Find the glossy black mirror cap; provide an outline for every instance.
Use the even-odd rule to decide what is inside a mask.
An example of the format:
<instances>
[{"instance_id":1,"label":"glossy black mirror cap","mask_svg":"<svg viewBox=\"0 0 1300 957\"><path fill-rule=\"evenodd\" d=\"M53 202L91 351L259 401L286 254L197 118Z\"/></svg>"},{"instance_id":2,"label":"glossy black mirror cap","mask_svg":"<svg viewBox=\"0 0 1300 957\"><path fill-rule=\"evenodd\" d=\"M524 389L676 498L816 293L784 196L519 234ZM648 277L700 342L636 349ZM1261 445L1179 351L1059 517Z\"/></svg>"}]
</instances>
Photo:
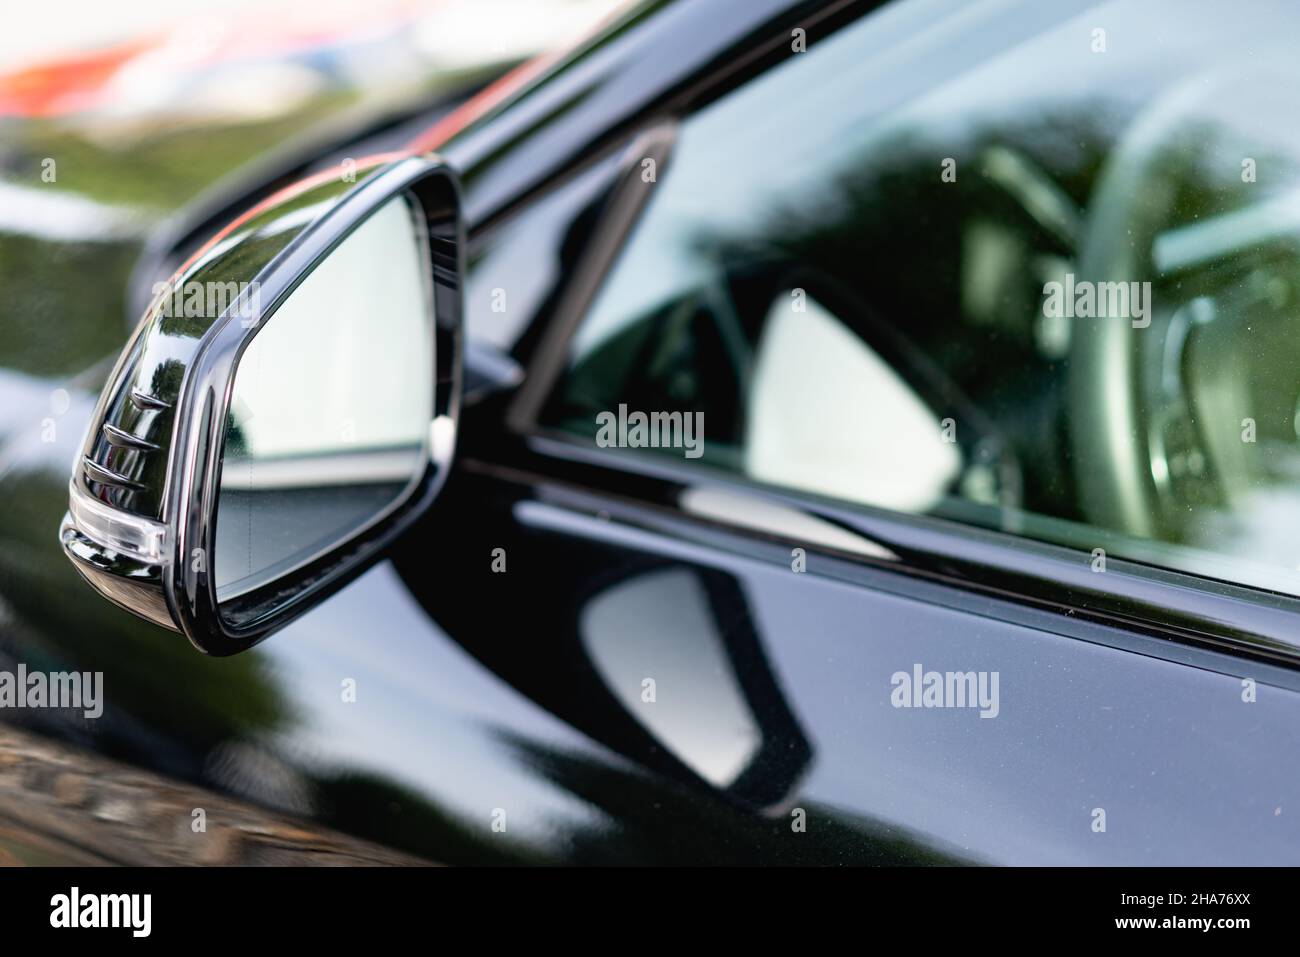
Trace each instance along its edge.
<instances>
[{"instance_id":1,"label":"glossy black mirror cap","mask_svg":"<svg viewBox=\"0 0 1300 957\"><path fill-rule=\"evenodd\" d=\"M428 506L445 480L455 445L462 377L461 307L464 243L459 186L453 173L434 156L384 158L312 177L259 205L218 234L158 292L106 383L70 485L70 508L59 533L65 552L88 582L110 600L154 622L182 632L203 652L221 656L244 650L311 607L365 569ZM316 265L387 200L408 194L423 213L427 234L435 363L428 464L404 501L381 520L294 573L219 608L211 566L224 425L237 361L259 328ZM245 297L223 304L221 311L173 309L175 290L214 288L255 289L254 309Z\"/></svg>"}]
</instances>

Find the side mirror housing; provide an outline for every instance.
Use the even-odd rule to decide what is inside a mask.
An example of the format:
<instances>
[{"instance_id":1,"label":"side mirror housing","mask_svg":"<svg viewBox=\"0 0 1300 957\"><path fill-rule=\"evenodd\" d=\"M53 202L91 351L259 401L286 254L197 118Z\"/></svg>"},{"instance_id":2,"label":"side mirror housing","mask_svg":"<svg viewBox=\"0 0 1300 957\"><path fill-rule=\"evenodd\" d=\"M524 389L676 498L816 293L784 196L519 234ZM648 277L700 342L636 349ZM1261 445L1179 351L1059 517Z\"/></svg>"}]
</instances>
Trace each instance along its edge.
<instances>
[{"instance_id":1,"label":"side mirror housing","mask_svg":"<svg viewBox=\"0 0 1300 957\"><path fill-rule=\"evenodd\" d=\"M85 580L112 601L158 624L182 632L203 652L223 656L246 649L332 593L371 564L430 504L447 476L454 450L461 392L461 289L464 249L458 183L435 157L408 157L360 169L356 179L323 173L273 197L218 234L158 292L109 377L71 480L69 511L59 531L64 549Z\"/></svg>"}]
</instances>

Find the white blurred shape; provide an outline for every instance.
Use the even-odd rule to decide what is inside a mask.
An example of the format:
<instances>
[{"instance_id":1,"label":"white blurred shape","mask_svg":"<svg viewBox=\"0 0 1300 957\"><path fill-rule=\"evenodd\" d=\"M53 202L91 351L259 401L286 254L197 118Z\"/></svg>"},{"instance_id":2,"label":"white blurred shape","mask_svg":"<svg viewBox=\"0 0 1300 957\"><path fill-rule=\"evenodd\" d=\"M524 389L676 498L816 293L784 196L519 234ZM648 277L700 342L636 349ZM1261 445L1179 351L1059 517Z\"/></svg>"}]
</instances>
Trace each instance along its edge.
<instances>
[{"instance_id":1,"label":"white blurred shape","mask_svg":"<svg viewBox=\"0 0 1300 957\"><path fill-rule=\"evenodd\" d=\"M862 503L909 512L922 511L934 506L960 471L961 459L956 444L943 442L941 425L932 412L892 368L812 297L806 298L806 311L794 311L791 295L778 295L766 318L753 375L745 444L746 472L759 480Z\"/></svg>"}]
</instances>

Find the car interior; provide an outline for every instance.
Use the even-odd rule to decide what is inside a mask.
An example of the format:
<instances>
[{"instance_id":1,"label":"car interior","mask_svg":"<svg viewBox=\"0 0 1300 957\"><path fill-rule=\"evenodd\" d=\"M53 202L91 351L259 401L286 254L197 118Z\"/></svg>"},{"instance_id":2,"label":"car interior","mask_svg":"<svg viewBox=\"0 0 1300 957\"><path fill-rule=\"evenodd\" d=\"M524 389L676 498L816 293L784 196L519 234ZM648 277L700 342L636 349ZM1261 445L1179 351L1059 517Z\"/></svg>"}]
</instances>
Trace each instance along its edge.
<instances>
[{"instance_id":1,"label":"car interior","mask_svg":"<svg viewBox=\"0 0 1300 957\"><path fill-rule=\"evenodd\" d=\"M1259 49L1254 15L1209 8L1154 61L1126 51L1123 32L1170 5L1116 12L1110 48L1078 42L1085 19L1034 25L993 54L950 67L952 78L922 95L883 106L850 99L872 72L870 18L685 119L669 166L570 346L569 368L541 417L544 424L591 439L595 412L618 407L703 411L705 426L703 466L857 505L933 515L1290 594L1300 593L1300 545L1288 531L1300 516L1296 259L1300 237L1300 142L1289 118L1299 79L1283 47ZM823 91L814 105L781 92L787 86ZM1051 61L1062 81L1029 83Z\"/></svg>"}]
</instances>

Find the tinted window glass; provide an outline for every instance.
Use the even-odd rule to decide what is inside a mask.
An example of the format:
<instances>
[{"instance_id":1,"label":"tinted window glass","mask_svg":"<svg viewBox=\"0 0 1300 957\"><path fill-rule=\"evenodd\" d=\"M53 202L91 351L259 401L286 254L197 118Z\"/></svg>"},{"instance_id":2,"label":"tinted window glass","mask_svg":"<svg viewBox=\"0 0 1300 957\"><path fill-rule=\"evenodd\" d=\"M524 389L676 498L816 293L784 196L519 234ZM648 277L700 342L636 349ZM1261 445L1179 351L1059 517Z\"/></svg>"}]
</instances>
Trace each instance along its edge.
<instances>
[{"instance_id":1,"label":"tinted window glass","mask_svg":"<svg viewBox=\"0 0 1300 957\"><path fill-rule=\"evenodd\" d=\"M632 413L700 415L703 446L670 440L648 450L848 502L940 516L1295 593L1300 588L1300 455L1296 410L1300 394L1300 119L1300 7L1287 3L1228 4L1182 0L1077 4L901 0L823 39L687 119L635 229L572 343L568 369L542 420L602 445L649 445L657 430L624 427Z\"/></svg>"}]
</instances>

